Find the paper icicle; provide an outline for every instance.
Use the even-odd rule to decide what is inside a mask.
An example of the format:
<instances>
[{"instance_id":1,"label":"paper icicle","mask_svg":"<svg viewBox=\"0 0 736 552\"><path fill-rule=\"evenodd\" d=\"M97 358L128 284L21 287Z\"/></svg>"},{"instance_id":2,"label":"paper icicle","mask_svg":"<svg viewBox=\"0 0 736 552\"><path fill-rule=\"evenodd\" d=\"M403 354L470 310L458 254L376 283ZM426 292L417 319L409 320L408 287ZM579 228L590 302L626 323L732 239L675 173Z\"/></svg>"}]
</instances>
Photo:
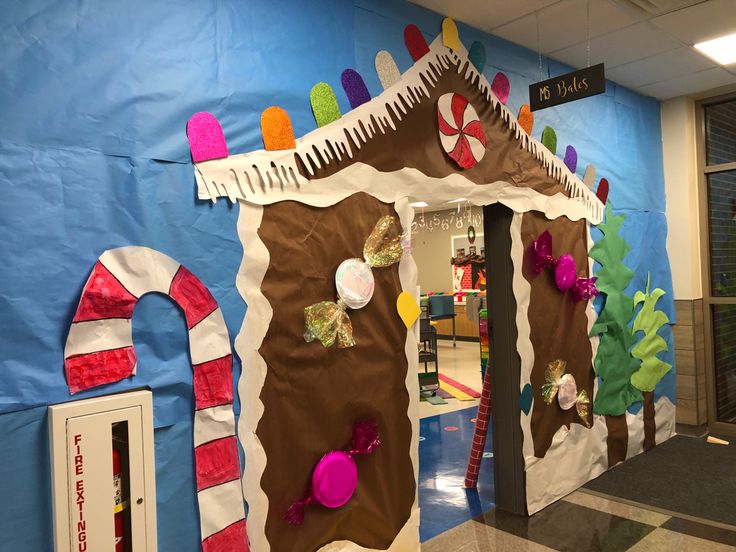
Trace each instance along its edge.
<instances>
[{"instance_id":1,"label":"paper icicle","mask_svg":"<svg viewBox=\"0 0 736 552\"><path fill-rule=\"evenodd\" d=\"M568 410L574 406L583 424L589 428L590 424L588 417L589 411L589 399L586 390L578 392L575 378L570 374L565 373L566 367L566 361L558 359L549 363L545 371L545 384L542 385L542 395L546 404L551 405L556 396L557 397L559 406L564 410Z\"/></svg>"},{"instance_id":2,"label":"paper icicle","mask_svg":"<svg viewBox=\"0 0 736 552\"><path fill-rule=\"evenodd\" d=\"M355 258L344 260L336 270L335 281L338 298L336 302L322 301L304 308L305 322L304 338L307 343L318 339L326 349L337 341L339 349L355 346L350 318L347 313L347 309L359 309L366 305L371 299L374 289L373 268L387 267L399 261L403 257L402 237L400 233L391 231L398 225L396 218L387 214L378 221L365 243L363 250L363 260Z\"/></svg>"},{"instance_id":3,"label":"paper icicle","mask_svg":"<svg viewBox=\"0 0 736 552\"><path fill-rule=\"evenodd\" d=\"M310 488L306 497L293 503L287 511L283 520L292 525L300 525L304 519L305 507L316 503L329 508L337 508L342 506L350 500L354 493L357 485L357 467L354 456L359 455L368 455L374 452L381 444L377 422L373 420L358 421L354 426L351 446L345 450L334 450L325 454L315 467L312 474Z\"/></svg>"}]
</instances>

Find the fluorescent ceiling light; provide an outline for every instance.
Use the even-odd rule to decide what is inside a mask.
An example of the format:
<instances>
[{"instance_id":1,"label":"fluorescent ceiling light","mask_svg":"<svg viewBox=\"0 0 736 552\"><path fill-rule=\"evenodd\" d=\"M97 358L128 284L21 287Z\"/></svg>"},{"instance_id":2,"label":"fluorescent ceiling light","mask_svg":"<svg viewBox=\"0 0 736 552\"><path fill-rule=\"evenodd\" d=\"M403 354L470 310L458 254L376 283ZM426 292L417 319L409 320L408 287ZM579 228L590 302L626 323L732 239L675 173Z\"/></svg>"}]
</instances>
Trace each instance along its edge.
<instances>
[{"instance_id":1,"label":"fluorescent ceiling light","mask_svg":"<svg viewBox=\"0 0 736 552\"><path fill-rule=\"evenodd\" d=\"M428 203L427 203L423 201L417 201L419 202L415 202L408 204L413 208L423 208L428 207Z\"/></svg>"},{"instance_id":2,"label":"fluorescent ceiling light","mask_svg":"<svg viewBox=\"0 0 736 552\"><path fill-rule=\"evenodd\" d=\"M448 204L451 203L458 203L463 202L468 200L465 198L456 198L458 199L454 199L447 202Z\"/></svg>"},{"instance_id":3,"label":"fluorescent ceiling light","mask_svg":"<svg viewBox=\"0 0 736 552\"><path fill-rule=\"evenodd\" d=\"M736 63L736 33L696 44L693 46L702 53L722 65L727 65Z\"/></svg>"}]
</instances>

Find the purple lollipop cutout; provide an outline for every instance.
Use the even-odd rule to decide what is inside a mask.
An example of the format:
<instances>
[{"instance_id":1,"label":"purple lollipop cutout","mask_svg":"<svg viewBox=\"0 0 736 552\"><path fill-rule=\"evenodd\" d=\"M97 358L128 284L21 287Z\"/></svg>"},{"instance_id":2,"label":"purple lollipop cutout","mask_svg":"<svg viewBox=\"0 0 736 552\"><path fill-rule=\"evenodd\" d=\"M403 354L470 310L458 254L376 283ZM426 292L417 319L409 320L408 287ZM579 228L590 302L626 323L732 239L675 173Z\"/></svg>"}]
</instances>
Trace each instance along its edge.
<instances>
[{"instance_id":1,"label":"purple lollipop cutout","mask_svg":"<svg viewBox=\"0 0 736 552\"><path fill-rule=\"evenodd\" d=\"M370 101L371 97L361 75L352 69L349 68L344 70L341 76L341 82L347 96L352 109L354 109L361 105Z\"/></svg>"}]
</instances>

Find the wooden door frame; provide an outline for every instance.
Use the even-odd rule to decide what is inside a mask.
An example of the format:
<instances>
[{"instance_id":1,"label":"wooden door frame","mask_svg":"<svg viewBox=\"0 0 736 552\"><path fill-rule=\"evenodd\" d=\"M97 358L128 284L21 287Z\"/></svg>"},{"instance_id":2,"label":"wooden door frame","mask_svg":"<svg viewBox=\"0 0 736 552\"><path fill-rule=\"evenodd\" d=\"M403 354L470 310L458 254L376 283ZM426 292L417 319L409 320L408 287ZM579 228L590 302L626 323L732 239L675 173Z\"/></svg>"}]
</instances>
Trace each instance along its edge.
<instances>
[{"instance_id":1,"label":"wooden door frame","mask_svg":"<svg viewBox=\"0 0 736 552\"><path fill-rule=\"evenodd\" d=\"M516 302L512 287L514 270L511 254L511 240L510 227L514 212L499 203L483 207L486 272L488 276L488 307L492 330L489 346L489 368L491 372L491 407L494 460L494 475L495 503L497 508L511 513L527 515L522 431L520 423L520 358L517 351Z\"/></svg>"}]
</instances>

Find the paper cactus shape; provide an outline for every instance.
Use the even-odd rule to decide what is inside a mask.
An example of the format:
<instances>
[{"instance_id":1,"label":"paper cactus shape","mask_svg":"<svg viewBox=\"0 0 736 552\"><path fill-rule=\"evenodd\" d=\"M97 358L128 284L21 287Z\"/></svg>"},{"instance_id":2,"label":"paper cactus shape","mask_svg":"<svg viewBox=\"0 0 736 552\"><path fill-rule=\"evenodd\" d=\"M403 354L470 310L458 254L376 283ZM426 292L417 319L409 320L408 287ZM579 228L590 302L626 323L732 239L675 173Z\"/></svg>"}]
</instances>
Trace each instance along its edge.
<instances>
[{"instance_id":1,"label":"paper cactus shape","mask_svg":"<svg viewBox=\"0 0 736 552\"><path fill-rule=\"evenodd\" d=\"M656 385L673 366L656 357L658 353L668 350L668 346L665 340L657 334L658 330L670 321L667 316L662 310L655 310L657 301L666 293L658 287L649 293L650 279L648 275L646 292L637 291L634 296L634 307L642 303L642 308L634 319L633 332L643 332L643 337L631 351L632 356L641 361L641 367L631 377L631 382L633 386L642 391L647 392L653 391Z\"/></svg>"},{"instance_id":2,"label":"paper cactus shape","mask_svg":"<svg viewBox=\"0 0 736 552\"><path fill-rule=\"evenodd\" d=\"M634 305L632 298L625 294L624 290L633 276L633 272L622 262L630 247L618 233L625 219L624 215L614 215L610 203L606 207L605 221L598 226L605 236L591 248L589 256L601 264L596 284L605 301L603 308L596 322L591 329L591 335L600 335L600 342L594 362L594 370L601 380L593 405L593 410L596 414L618 416L624 414L628 406L643 399L641 391L632 385L631 376L639 367L639 361L632 357L629 351L637 340L628 324L633 317Z\"/></svg>"}]
</instances>

